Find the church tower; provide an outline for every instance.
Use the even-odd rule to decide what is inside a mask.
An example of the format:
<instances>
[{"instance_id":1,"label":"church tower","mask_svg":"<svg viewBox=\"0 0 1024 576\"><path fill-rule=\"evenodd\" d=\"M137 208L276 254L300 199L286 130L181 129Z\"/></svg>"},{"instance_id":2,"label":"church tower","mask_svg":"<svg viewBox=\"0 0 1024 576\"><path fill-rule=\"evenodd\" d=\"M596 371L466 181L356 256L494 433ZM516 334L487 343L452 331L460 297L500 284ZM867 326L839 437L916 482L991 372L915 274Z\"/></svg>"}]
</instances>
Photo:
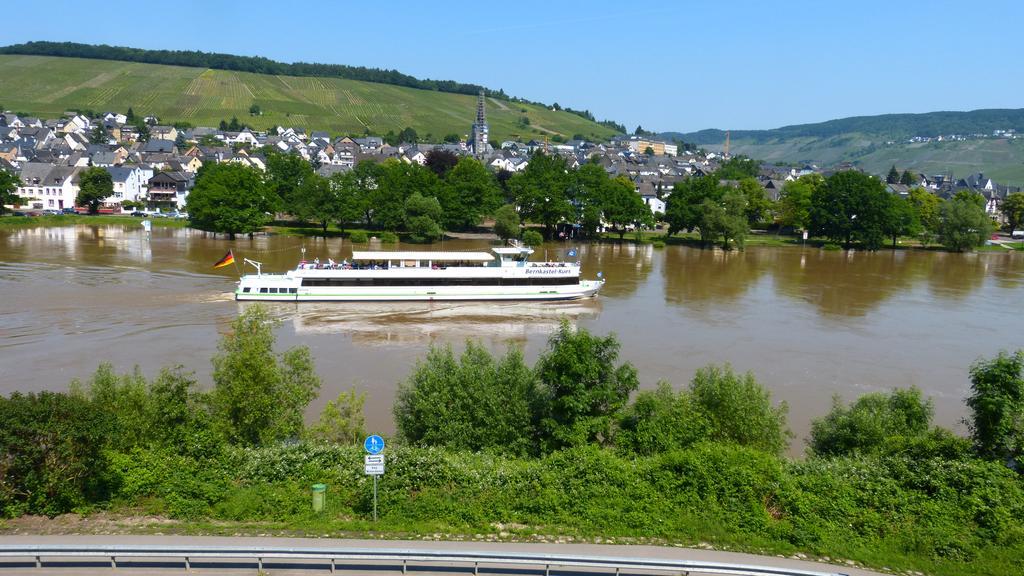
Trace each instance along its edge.
<instances>
[{"instance_id":1,"label":"church tower","mask_svg":"<svg viewBox=\"0 0 1024 576\"><path fill-rule=\"evenodd\" d=\"M483 90L481 90L478 97L476 121L472 126L471 139L471 143L474 155L478 157L482 157L486 153L487 149L489 128L486 121L485 104L485 95Z\"/></svg>"}]
</instances>

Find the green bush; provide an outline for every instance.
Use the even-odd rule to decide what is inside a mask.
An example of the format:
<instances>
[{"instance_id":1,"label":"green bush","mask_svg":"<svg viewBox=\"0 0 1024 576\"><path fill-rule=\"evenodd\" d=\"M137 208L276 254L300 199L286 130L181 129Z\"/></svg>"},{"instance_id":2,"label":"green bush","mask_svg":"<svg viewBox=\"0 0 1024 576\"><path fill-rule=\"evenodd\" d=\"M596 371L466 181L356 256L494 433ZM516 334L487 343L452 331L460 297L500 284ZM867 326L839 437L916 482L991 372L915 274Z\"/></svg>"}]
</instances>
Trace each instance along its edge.
<instances>
[{"instance_id":1,"label":"green bush","mask_svg":"<svg viewBox=\"0 0 1024 576\"><path fill-rule=\"evenodd\" d=\"M656 390L640 392L632 404L624 411L615 440L616 445L625 452L642 455L650 455L685 447L710 437L711 433L710 423L704 414L695 407L691 396L686 390L675 394L668 383L660 381Z\"/></svg>"},{"instance_id":2,"label":"green bush","mask_svg":"<svg viewBox=\"0 0 1024 576\"><path fill-rule=\"evenodd\" d=\"M544 240L541 234L537 230L528 229L523 232L522 239L523 244L532 247L538 247L542 245Z\"/></svg>"},{"instance_id":3,"label":"green bush","mask_svg":"<svg viewBox=\"0 0 1024 576\"><path fill-rule=\"evenodd\" d=\"M209 401L215 421L220 429L231 442L244 445L256 445L299 436L303 429L303 414L306 407L316 396L320 381L315 371L309 349L304 346L292 348L280 354L274 351L275 336L273 332L276 322L262 305L247 307L232 323L231 330L218 345L218 353L213 359L213 375L214 387L210 394Z\"/></svg>"},{"instance_id":4,"label":"green bush","mask_svg":"<svg viewBox=\"0 0 1024 576\"><path fill-rule=\"evenodd\" d=\"M735 374L727 363L721 367L710 365L698 370L690 385L690 392L695 407L709 423L711 439L722 442L730 442L779 454L785 449L792 434L785 425L788 407L784 401L773 408L770 393L756 381L752 373Z\"/></svg>"},{"instance_id":5,"label":"green bush","mask_svg":"<svg viewBox=\"0 0 1024 576\"><path fill-rule=\"evenodd\" d=\"M391 231L383 231L379 237L381 242L387 244L395 244L399 242L399 238L397 234Z\"/></svg>"},{"instance_id":6,"label":"green bush","mask_svg":"<svg viewBox=\"0 0 1024 576\"><path fill-rule=\"evenodd\" d=\"M496 361L482 345L469 341L461 357L457 361L450 346L431 349L425 360L418 362L411 376L400 384L394 407L395 420L401 437L411 444L442 446L459 449L490 450L514 454L524 454L532 450L534 438L531 405L537 394L536 379L517 348L510 347L504 357Z\"/></svg>"},{"instance_id":7,"label":"green bush","mask_svg":"<svg viewBox=\"0 0 1024 576\"><path fill-rule=\"evenodd\" d=\"M349 236L350 241L354 244L364 244L368 242L368 236L366 232L361 230L355 230L350 233Z\"/></svg>"},{"instance_id":8,"label":"green bush","mask_svg":"<svg viewBox=\"0 0 1024 576\"><path fill-rule=\"evenodd\" d=\"M92 409L88 401L82 397L48 392L28 394L13 393L8 399L0 396L0 515L11 517L26 513L54 515L101 501L106 497L107 487L102 471L104 467L101 452L112 425L109 416Z\"/></svg>"},{"instance_id":9,"label":"green bush","mask_svg":"<svg viewBox=\"0 0 1024 576\"><path fill-rule=\"evenodd\" d=\"M827 243L822 246L822 250L829 251L839 251L843 249L840 245L833 243Z\"/></svg>"},{"instance_id":10,"label":"green bush","mask_svg":"<svg viewBox=\"0 0 1024 576\"><path fill-rule=\"evenodd\" d=\"M933 412L933 403L929 400L924 400L919 389L914 387L904 390L896 389L889 393L876 393L863 395L847 408L838 396L834 396L832 409L826 417L813 420L809 446L814 453L820 455L832 455L851 454L878 450L891 438L898 436L913 438L923 436L928 432Z\"/></svg>"},{"instance_id":11,"label":"green bush","mask_svg":"<svg viewBox=\"0 0 1024 576\"><path fill-rule=\"evenodd\" d=\"M534 414L538 422L541 447L544 451L587 444L610 444L614 434L614 427L629 399L629 395L638 388L637 369L628 362L617 365L620 344L614 334L603 337L593 335L583 328L574 329L564 319L558 330L549 338L547 351L541 355L535 366L540 387Z\"/></svg>"}]
</instances>

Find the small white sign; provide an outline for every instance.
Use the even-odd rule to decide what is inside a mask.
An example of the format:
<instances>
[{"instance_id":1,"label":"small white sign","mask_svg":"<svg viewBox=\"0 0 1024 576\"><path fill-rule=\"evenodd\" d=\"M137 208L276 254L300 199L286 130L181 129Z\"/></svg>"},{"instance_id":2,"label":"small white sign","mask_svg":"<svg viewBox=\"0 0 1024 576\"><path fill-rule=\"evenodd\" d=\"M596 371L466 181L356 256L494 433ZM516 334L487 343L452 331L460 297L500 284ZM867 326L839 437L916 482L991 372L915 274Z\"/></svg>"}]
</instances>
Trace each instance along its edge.
<instances>
[{"instance_id":1,"label":"small white sign","mask_svg":"<svg viewBox=\"0 0 1024 576\"><path fill-rule=\"evenodd\" d=\"M383 454L368 454L364 456L364 469L366 475L383 475L385 470L385 462Z\"/></svg>"},{"instance_id":2,"label":"small white sign","mask_svg":"<svg viewBox=\"0 0 1024 576\"><path fill-rule=\"evenodd\" d=\"M808 238L808 231L804 230L802 234L802 238L803 240L807 240Z\"/></svg>"}]
</instances>

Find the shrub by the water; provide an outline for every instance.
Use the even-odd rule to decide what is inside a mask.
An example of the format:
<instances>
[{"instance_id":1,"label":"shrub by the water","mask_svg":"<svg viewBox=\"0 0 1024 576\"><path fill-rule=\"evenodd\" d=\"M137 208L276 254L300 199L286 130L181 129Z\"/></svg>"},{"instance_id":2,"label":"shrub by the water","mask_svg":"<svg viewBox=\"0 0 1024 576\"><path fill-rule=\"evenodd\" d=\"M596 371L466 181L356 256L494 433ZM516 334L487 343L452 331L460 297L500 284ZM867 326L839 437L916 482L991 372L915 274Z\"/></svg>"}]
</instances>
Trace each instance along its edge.
<instances>
[{"instance_id":1,"label":"shrub by the water","mask_svg":"<svg viewBox=\"0 0 1024 576\"><path fill-rule=\"evenodd\" d=\"M398 235L396 233L389 231L383 231L379 237L381 242L387 244L393 244L398 243L399 239Z\"/></svg>"},{"instance_id":2,"label":"shrub by the water","mask_svg":"<svg viewBox=\"0 0 1024 576\"><path fill-rule=\"evenodd\" d=\"M523 231L522 238L523 244L533 247L540 247L543 243L543 237L540 232L530 229Z\"/></svg>"},{"instance_id":3,"label":"shrub by the water","mask_svg":"<svg viewBox=\"0 0 1024 576\"><path fill-rule=\"evenodd\" d=\"M368 242L368 236L366 232L361 230L355 230L350 233L349 238L352 243L357 244L363 244Z\"/></svg>"}]
</instances>

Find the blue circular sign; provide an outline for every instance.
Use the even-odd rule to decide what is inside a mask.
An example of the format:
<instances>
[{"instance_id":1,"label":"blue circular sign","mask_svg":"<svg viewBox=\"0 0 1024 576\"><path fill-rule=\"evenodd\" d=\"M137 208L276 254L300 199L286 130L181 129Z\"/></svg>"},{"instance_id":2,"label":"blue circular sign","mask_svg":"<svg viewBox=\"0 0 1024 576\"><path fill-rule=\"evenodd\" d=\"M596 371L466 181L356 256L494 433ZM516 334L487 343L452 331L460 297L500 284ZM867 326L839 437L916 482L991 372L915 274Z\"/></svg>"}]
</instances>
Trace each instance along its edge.
<instances>
[{"instance_id":1,"label":"blue circular sign","mask_svg":"<svg viewBox=\"0 0 1024 576\"><path fill-rule=\"evenodd\" d=\"M370 454L378 454L385 448L385 443L382 437L378 435L369 435L364 442L364 449Z\"/></svg>"}]
</instances>

